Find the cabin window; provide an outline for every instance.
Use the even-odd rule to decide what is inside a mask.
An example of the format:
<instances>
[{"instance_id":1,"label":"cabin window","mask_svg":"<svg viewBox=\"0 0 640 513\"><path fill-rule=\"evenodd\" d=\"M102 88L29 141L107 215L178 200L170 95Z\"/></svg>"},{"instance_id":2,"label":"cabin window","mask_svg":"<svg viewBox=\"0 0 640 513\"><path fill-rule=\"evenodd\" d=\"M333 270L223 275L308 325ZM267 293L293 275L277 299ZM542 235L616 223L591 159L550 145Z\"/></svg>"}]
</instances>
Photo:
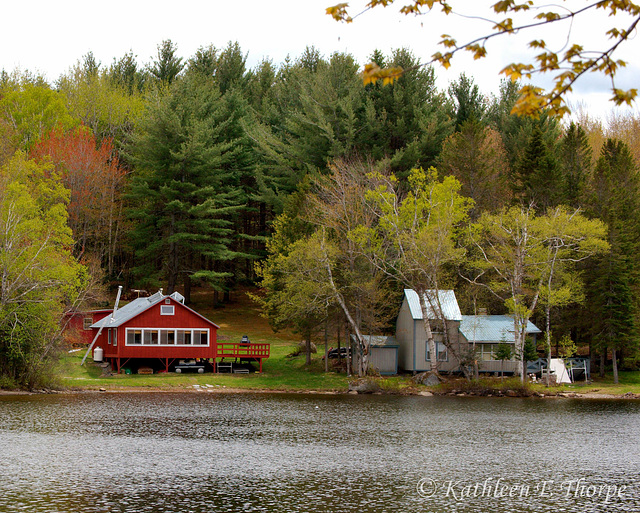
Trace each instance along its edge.
<instances>
[{"instance_id":1,"label":"cabin window","mask_svg":"<svg viewBox=\"0 0 640 513\"><path fill-rule=\"evenodd\" d=\"M208 332L203 330L194 330L193 335L194 339L193 340L194 345L207 345L208 343Z\"/></svg>"},{"instance_id":2,"label":"cabin window","mask_svg":"<svg viewBox=\"0 0 640 513\"><path fill-rule=\"evenodd\" d=\"M437 360L438 361L444 362L448 361L448 354L446 346L441 342L436 342ZM428 345L428 340L426 343L426 361L430 361L431 357Z\"/></svg>"},{"instance_id":3,"label":"cabin window","mask_svg":"<svg viewBox=\"0 0 640 513\"><path fill-rule=\"evenodd\" d=\"M192 334L191 330L177 330L177 344L182 345L191 345L192 343Z\"/></svg>"},{"instance_id":4,"label":"cabin window","mask_svg":"<svg viewBox=\"0 0 640 513\"><path fill-rule=\"evenodd\" d=\"M113 346L116 347L117 345L117 329L114 329L110 331L114 332L113 333L112 342L113 340Z\"/></svg>"},{"instance_id":5,"label":"cabin window","mask_svg":"<svg viewBox=\"0 0 640 513\"><path fill-rule=\"evenodd\" d=\"M127 331L127 345L141 345L142 343L142 330L138 329L130 329L128 330Z\"/></svg>"},{"instance_id":6,"label":"cabin window","mask_svg":"<svg viewBox=\"0 0 640 513\"><path fill-rule=\"evenodd\" d=\"M157 345L159 341L159 335L158 330L144 330L144 344L147 345Z\"/></svg>"},{"instance_id":7,"label":"cabin window","mask_svg":"<svg viewBox=\"0 0 640 513\"><path fill-rule=\"evenodd\" d=\"M84 317L83 320L83 329L86 330L90 330L93 323L93 318L91 317Z\"/></svg>"},{"instance_id":8,"label":"cabin window","mask_svg":"<svg viewBox=\"0 0 640 513\"><path fill-rule=\"evenodd\" d=\"M174 305L161 305L161 315L174 315L175 309Z\"/></svg>"},{"instance_id":9,"label":"cabin window","mask_svg":"<svg viewBox=\"0 0 640 513\"><path fill-rule=\"evenodd\" d=\"M170 329L138 328L126 328L126 345L150 345L171 346L175 345L182 346L198 345L205 346L209 346L209 330L199 329L178 329L174 330ZM115 339L116 330L109 330L109 337L111 337L111 331L113 331L113 343L116 344Z\"/></svg>"},{"instance_id":10,"label":"cabin window","mask_svg":"<svg viewBox=\"0 0 640 513\"><path fill-rule=\"evenodd\" d=\"M111 345L112 341L112 331L113 330L109 329L107 331L107 339L108 345Z\"/></svg>"},{"instance_id":11,"label":"cabin window","mask_svg":"<svg viewBox=\"0 0 640 513\"><path fill-rule=\"evenodd\" d=\"M476 344L476 352L480 361L488 361L495 360L495 354L498 348L498 344ZM515 360L515 356L512 356L511 360Z\"/></svg>"}]
</instances>

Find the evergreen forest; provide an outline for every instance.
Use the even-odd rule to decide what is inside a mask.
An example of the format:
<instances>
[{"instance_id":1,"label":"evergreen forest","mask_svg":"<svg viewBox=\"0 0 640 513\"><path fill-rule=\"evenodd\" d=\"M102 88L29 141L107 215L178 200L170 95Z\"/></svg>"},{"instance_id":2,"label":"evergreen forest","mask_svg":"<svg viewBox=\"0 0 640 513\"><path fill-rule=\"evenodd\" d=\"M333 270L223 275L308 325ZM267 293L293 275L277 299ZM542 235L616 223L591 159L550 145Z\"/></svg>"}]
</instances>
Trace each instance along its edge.
<instances>
[{"instance_id":1,"label":"evergreen forest","mask_svg":"<svg viewBox=\"0 0 640 513\"><path fill-rule=\"evenodd\" d=\"M175 43L167 39L157 46L157 55L145 64L131 52L104 64L88 53L53 83L29 71L0 72L0 383L29 387L43 380L61 345L62 317L68 312L109 304L108 295L118 287L182 292L189 304L194 289L210 289L215 306L232 301L234 293L250 289L275 329L294 329L307 341L322 334L352 333L366 351L365 333L392 333L403 290L455 290L463 313L511 313L522 327L531 318L545 333L538 348L540 355L574 346L606 367L633 369L640 364L640 282L640 116L612 113L608 120L593 119L584 105L569 122L541 112L531 117L511 115L522 83L503 81L498 91L481 91L472 76L461 75L443 91L436 86L436 69L422 66L407 48L371 54L377 66L409 69L394 84L362 83L362 64L343 52L325 56L313 47L278 64L267 59L251 69L239 43L203 47L186 59ZM516 336L516 347L525 357L526 341Z\"/></svg>"}]
</instances>

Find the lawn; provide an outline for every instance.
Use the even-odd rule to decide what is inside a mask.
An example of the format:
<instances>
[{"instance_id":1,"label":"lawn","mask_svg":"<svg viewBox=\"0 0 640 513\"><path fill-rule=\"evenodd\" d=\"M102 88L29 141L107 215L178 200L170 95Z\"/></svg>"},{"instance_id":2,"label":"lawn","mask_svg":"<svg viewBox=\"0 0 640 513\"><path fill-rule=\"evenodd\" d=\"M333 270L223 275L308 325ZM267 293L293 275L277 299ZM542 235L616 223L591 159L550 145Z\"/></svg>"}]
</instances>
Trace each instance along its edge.
<instances>
[{"instance_id":1,"label":"lawn","mask_svg":"<svg viewBox=\"0 0 640 513\"><path fill-rule=\"evenodd\" d=\"M195 385L212 385L217 388L240 389L346 391L348 386L348 376L334 372L325 373L321 354L314 354L311 366L306 367L304 355L288 357L300 341L300 337L288 331L274 333L266 319L262 318L258 307L248 296L245 291L235 293L231 303L221 308L214 308L212 294L198 290L193 294L191 307L220 326L218 340L239 341L245 333L253 343L269 343L271 347L270 358L263 362L263 373L241 374L181 374L125 375L103 376L101 368L93 364L89 358L82 368L80 364L85 350L67 354L62 358L59 373L61 386L70 388L117 389L122 387L191 388Z\"/></svg>"},{"instance_id":2,"label":"lawn","mask_svg":"<svg viewBox=\"0 0 640 513\"><path fill-rule=\"evenodd\" d=\"M272 356L263 363L263 373L241 374L188 374L120 375L104 376L101 369L88 359L84 367L79 366L85 350L66 354L61 359L58 375L60 386L67 388L100 389L116 390L122 388L154 388L195 389L194 385L210 385L215 388L230 389L289 391L347 391L350 378L343 373L332 372L324 373L323 346L319 344L318 353L313 355L311 366L306 367L304 354L294 357L289 356L300 341L300 337L289 331L274 333L266 319L261 317L259 307L249 297L246 291L234 292L231 303L219 308L214 307L212 293L197 289L193 294L193 308L220 326L218 340L239 341L245 333L253 343L270 343ZM640 394L640 372L620 372L620 384L614 386L611 374L602 380L594 375L594 381L588 384L581 382L550 389L556 392L592 393L621 395L627 393ZM416 387L408 375L378 379L379 384L384 391L400 393L410 390L428 390L424 386ZM544 391L542 385L535 385L535 390ZM321 342L319 335L315 341Z\"/></svg>"}]
</instances>

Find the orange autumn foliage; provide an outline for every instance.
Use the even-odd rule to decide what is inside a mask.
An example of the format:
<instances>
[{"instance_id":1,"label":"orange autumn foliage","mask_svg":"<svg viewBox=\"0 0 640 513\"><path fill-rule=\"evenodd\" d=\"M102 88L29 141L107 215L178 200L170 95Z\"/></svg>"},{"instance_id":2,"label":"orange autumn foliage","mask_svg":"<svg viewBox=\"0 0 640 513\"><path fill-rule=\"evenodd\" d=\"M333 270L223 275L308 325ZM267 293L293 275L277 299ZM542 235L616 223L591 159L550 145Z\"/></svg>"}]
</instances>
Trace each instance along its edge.
<instances>
[{"instance_id":1,"label":"orange autumn foliage","mask_svg":"<svg viewBox=\"0 0 640 513\"><path fill-rule=\"evenodd\" d=\"M90 129L81 125L68 133L56 127L31 150L31 157L37 160L50 160L65 185L71 192L71 200L68 208L70 225L76 245L75 250L76 256L80 258L97 258L111 271L120 226L122 219L122 205L120 195L125 172L120 164L111 139L104 139L99 145Z\"/></svg>"}]
</instances>

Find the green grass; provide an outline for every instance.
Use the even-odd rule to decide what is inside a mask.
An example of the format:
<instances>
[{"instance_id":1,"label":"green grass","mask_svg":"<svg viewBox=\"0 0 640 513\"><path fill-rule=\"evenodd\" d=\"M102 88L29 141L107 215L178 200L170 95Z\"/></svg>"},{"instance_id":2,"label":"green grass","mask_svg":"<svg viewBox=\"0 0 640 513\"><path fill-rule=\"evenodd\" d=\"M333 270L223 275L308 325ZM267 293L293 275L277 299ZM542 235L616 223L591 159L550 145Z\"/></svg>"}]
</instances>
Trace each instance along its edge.
<instances>
[{"instance_id":1,"label":"green grass","mask_svg":"<svg viewBox=\"0 0 640 513\"><path fill-rule=\"evenodd\" d=\"M310 390L321 391L347 391L350 378L343 373L324 372L324 363L321 358L323 346L318 347L319 354L314 354L311 366L306 367L304 354L293 358L288 356L300 341L300 336L287 331L274 333L266 320L261 317L258 306L242 291L234 293L231 303L222 308L214 308L212 293L198 289L193 295L193 308L220 326L218 340L239 341L245 333L253 343L269 343L271 347L271 357L263 362L263 374L182 374L126 375L102 376L102 369L88 360L84 367L79 365L85 350L63 355L57 372L59 387L75 389L120 389L124 388L151 389L193 389L193 385L213 385L217 388L252 390L296 391ZM542 385L532 385L529 390L547 393L567 392L609 394L640 393L640 372L620 372L620 384L614 385L610 373L604 380L594 376L594 381L588 385L581 382L571 385L547 388ZM479 386L502 390L518 388L519 382L511 380L476 383L453 379L431 391L445 393L450 390L472 391ZM383 392L400 394L429 389L422 386L417 386L406 376L375 378Z\"/></svg>"},{"instance_id":2,"label":"green grass","mask_svg":"<svg viewBox=\"0 0 640 513\"><path fill-rule=\"evenodd\" d=\"M126 375L102 376L102 369L88 360L81 368L80 363L85 351L68 354L62 358L58 372L60 385L67 388L96 389L100 388L115 389L126 387L153 388L191 388L195 385L211 385L236 389L259 390L291 390L347 391L348 379L346 375L333 372L325 373L321 354L314 354L311 366L305 366L305 356L288 357L299 342L299 337L290 332L274 333L266 320L261 317L257 305L243 292L238 292L233 298L233 303L222 308L213 308L211 294L199 290L193 296L193 308L220 326L218 333L219 340L239 341L245 333L253 343L270 343L270 358L263 361L263 373L245 374L180 374Z\"/></svg>"}]
</instances>

